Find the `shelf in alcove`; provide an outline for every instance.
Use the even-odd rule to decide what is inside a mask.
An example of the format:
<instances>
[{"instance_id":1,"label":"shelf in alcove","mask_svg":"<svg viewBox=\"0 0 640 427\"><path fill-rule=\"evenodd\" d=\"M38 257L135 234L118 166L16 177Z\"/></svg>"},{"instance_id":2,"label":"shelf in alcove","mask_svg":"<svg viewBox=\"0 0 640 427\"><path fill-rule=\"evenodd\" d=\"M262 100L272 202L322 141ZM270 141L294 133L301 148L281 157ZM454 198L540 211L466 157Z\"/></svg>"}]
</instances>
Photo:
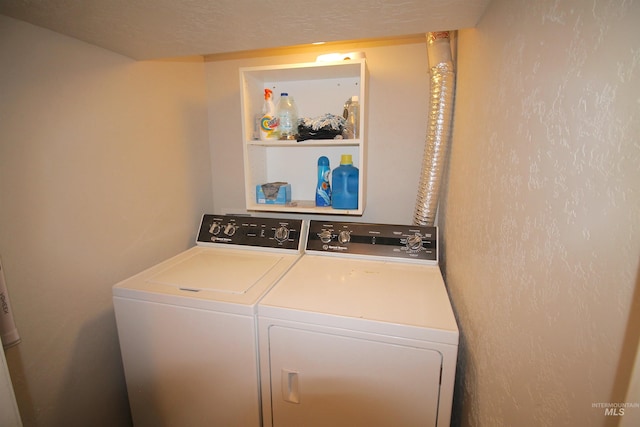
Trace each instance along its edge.
<instances>
[{"instance_id":1,"label":"shelf in alcove","mask_svg":"<svg viewBox=\"0 0 640 427\"><path fill-rule=\"evenodd\" d=\"M331 207L319 207L315 206L315 201L311 200L295 200L290 203L284 205L280 204L263 204L253 203L246 208L251 211L289 212L302 213L336 215L363 215L362 209L335 209Z\"/></svg>"},{"instance_id":2,"label":"shelf in alcove","mask_svg":"<svg viewBox=\"0 0 640 427\"><path fill-rule=\"evenodd\" d=\"M291 141L285 140L274 140L270 141L258 140L252 140L245 142L249 146L280 147L319 147L342 146L357 146L362 143L360 139L322 139L320 140Z\"/></svg>"}]
</instances>

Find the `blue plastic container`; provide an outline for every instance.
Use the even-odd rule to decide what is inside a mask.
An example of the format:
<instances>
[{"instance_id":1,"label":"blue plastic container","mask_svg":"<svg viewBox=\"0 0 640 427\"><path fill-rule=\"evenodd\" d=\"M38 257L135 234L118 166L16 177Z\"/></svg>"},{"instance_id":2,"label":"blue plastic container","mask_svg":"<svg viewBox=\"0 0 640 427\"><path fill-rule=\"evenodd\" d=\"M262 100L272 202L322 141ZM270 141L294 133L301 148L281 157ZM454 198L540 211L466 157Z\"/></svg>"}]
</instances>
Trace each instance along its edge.
<instances>
[{"instance_id":1,"label":"blue plastic container","mask_svg":"<svg viewBox=\"0 0 640 427\"><path fill-rule=\"evenodd\" d=\"M322 207L331 206L331 187L329 182L330 168L329 159L322 155L317 161L318 172L316 194L315 202L317 206Z\"/></svg>"},{"instance_id":2,"label":"blue plastic container","mask_svg":"<svg viewBox=\"0 0 640 427\"><path fill-rule=\"evenodd\" d=\"M359 170L353 166L351 155L343 154L341 158L340 166L333 170L332 175L332 207L336 209L358 209Z\"/></svg>"}]
</instances>

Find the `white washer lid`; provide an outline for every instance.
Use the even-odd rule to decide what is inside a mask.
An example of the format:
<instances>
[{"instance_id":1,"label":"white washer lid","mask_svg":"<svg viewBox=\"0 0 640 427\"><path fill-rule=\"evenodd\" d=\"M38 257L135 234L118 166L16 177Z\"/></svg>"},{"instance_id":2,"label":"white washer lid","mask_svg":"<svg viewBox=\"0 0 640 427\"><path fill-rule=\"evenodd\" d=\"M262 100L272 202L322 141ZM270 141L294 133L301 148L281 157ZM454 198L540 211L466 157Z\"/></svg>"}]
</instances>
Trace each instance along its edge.
<instances>
[{"instance_id":1,"label":"white washer lid","mask_svg":"<svg viewBox=\"0 0 640 427\"><path fill-rule=\"evenodd\" d=\"M191 257L171 266L148 279L148 282L172 286L184 290L198 291L205 290L235 294L244 294L256 284L267 273L278 263L280 257L258 257L254 254L248 253L229 253L208 251L198 253Z\"/></svg>"},{"instance_id":2,"label":"white washer lid","mask_svg":"<svg viewBox=\"0 0 640 427\"><path fill-rule=\"evenodd\" d=\"M297 253L277 253L269 251L196 246L116 284L112 287L114 298L123 298L210 310L216 310L244 315L255 315L257 303L264 295L295 263L301 256Z\"/></svg>"}]
</instances>

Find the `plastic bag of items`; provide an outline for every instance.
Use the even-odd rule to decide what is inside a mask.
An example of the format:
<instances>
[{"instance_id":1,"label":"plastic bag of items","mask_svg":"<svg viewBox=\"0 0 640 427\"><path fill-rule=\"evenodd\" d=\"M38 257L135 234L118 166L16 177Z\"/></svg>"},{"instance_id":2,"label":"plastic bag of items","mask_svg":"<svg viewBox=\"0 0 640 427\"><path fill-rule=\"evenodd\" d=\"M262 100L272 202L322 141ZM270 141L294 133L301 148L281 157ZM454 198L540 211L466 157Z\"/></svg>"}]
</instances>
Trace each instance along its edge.
<instances>
[{"instance_id":1,"label":"plastic bag of items","mask_svg":"<svg viewBox=\"0 0 640 427\"><path fill-rule=\"evenodd\" d=\"M327 113L321 116L314 118L301 118L298 123L298 136L297 140L301 141L313 139L341 139L346 122L344 117Z\"/></svg>"}]
</instances>

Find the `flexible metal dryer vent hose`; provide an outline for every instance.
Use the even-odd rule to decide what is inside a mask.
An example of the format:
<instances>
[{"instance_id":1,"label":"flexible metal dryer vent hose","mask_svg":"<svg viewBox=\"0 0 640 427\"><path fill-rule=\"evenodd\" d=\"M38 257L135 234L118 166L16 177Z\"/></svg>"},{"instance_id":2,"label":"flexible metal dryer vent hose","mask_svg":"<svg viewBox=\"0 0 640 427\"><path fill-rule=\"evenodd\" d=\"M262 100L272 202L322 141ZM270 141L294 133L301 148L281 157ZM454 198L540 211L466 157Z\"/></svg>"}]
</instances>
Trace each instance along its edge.
<instances>
[{"instance_id":1,"label":"flexible metal dryer vent hose","mask_svg":"<svg viewBox=\"0 0 640 427\"><path fill-rule=\"evenodd\" d=\"M430 73L430 91L428 125L424 154L414 216L414 224L431 226L435 223L442 177L447 155L452 124L453 110L453 102L455 90L455 77L450 44L450 32L432 32L426 34Z\"/></svg>"}]
</instances>

